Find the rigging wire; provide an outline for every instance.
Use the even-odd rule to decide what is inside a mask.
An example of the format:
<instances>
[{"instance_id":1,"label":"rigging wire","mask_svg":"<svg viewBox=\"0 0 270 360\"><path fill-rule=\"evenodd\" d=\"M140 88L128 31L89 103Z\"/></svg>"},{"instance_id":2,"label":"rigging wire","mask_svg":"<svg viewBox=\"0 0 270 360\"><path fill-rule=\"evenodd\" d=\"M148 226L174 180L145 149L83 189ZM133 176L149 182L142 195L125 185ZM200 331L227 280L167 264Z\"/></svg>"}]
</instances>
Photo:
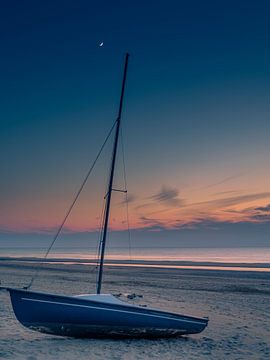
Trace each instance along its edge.
<instances>
[{"instance_id":1,"label":"rigging wire","mask_svg":"<svg viewBox=\"0 0 270 360\"><path fill-rule=\"evenodd\" d=\"M113 124L98 153L95 159L85 177L71 204L67 211L65 216L56 233L51 243L44 256L42 261L39 263L41 263L46 259L65 224L73 208L83 189L99 158L107 142L110 137L113 130L117 122L117 119ZM28 285L23 288L27 290L32 287L32 285L35 279L39 272L40 268L37 268Z\"/></svg>"},{"instance_id":2,"label":"rigging wire","mask_svg":"<svg viewBox=\"0 0 270 360\"><path fill-rule=\"evenodd\" d=\"M129 258L130 262L132 260L131 251L131 235L129 217L129 204L127 188L127 187L126 168L125 163L124 146L123 137L122 126L120 129L121 144L122 156L123 168L124 180L125 194L126 212L127 227L129 244Z\"/></svg>"},{"instance_id":3,"label":"rigging wire","mask_svg":"<svg viewBox=\"0 0 270 360\"><path fill-rule=\"evenodd\" d=\"M94 255L93 262L93 266L91 270L88 272L92 274L95 270L96 272L95 276L96 278L96 283L97 281L97 276L98 272L97 271L99 263L99 259L100 247L101 237L104 220L105 204L105 199L103 202L101 213L100 222L98 227L98 231L99 235L97 240L96 242Z\"/></svg>"},{"instance_id":4,"label":"rigging wire","mask_svg":"<svg viewBox=\"0 0 270 360\"><path fill-rule=\"evenodd\" d=\"M96 264L95 266L95 270L97 270L99 265L99 261L101 248L101 244L102 236L103 232L102 231L104 224L105 205L105 198L103 201L103 207L102 209L100 222L99 229L99 239L97 245L96 244L95 259ZM97 285L98 274L98 270L96 273L96 283Z\"/></svg>"},{"instance_id":5,"label":"rigging wire","mask_svg":"<svg viewBox=\"0 0 270 360\"><path fill-rule=\"evenodd\" d=\"M125 164L124 147L122 128L120 126L121 153L122 152L123 173L124 181L124 191L121 191L125 193L126 213L127 225L129 244L129 257L130 261L132 261L131 250L131 236L129 218L129 212L127 188L126 168ZM100 261L100 256L102 244L102 238L104 226L105 218L105 201L107 194L104 197L103 209L102 210L102 215L99 230L100 228L99 244L96 249L97 253L96 254L96 269L98 268ZM98 271L96 274L96 284L98 280ZM113 189L115 190L113 191L120 191L120 190Z\"/></svg>"},{"instance_id":6,"label":"rigging wire","mask_svg":"<svg viewBox=\"0 0 270 360\"><path fill-rule=\"evenodd\" d=\"M103 206L102 215L99 232L99 240L97 248L96 259L96 271L100 265L101 255L102 244L104 227L105 221L106 202L106 198L108 194L107 193L104 195L103 202ZM98 274L99 276L98 270L96 273L96 287L98 283ZM106 189L108 188L109 182L109 176L107 176L107 184ZM112 163L113 154L111 154L111 161ZM118 119L118 117L116 120L117 123Z\"/></svg>"}]
</instances>

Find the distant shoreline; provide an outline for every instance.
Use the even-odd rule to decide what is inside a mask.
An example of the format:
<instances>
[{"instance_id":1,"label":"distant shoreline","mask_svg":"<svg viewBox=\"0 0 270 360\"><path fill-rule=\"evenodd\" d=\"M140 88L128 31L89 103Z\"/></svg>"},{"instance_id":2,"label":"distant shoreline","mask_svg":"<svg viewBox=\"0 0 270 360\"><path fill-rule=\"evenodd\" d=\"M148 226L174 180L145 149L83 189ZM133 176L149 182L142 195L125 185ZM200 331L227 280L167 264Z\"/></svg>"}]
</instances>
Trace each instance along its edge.
<instances>
[{"instance_id":1,"label":"distant shoreline","mask_svg":"<svg viewBox=\"0 0 270 360\"><path fill-rule=\"evenodd\" d=\"M183 269L214 270L237 271L247 271L266 272L270 272L270 263L235 263L215 262L177 261L173 260L169 261L157 260L108 260L104 262L106 266L140 267L151 268ZM4 265L20 263L45 264L83 265L96 266L98 260L94 259L59 258L47 258L45 261L43 258L33 257L0 257L0 262Z\"/></svg>"}]
</instances>

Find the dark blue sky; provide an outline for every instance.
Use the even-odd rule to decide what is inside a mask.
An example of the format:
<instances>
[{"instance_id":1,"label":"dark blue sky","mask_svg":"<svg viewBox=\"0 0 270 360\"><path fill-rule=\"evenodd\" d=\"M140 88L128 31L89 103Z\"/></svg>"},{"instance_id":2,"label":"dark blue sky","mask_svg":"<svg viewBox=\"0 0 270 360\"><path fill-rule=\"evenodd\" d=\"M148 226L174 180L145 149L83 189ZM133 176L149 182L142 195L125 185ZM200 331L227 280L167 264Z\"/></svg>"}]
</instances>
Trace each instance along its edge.
<instances>
[{"instance_id":1,"label":"dark blue sky","mask_svg":"<svg viewBox=\"0 0 270 360\"><path fill-rule=\"evenodd\" d=\"M169 218L172 228L183 218L187 222L222 221L222 227L228 220L231 230L235 221L254 221L252 210L269 203L269 157L270 33L269 17L270 5L268 1L121 1L78 1L12 1L2 3L0 17L1 56L0 61L1 91L1 130L0 134L1 166L0 193L2 198L0 211L3 215L0 226L4 230L37 229L39 225L52 227L56 225L115 117L117 111L124 52L129 51L131 56L124 113L124 128L129 187L136 200L132 214L136 228L154 226L160 222L165 229ZM155 204L149 205L148 200L157 198L164 189L185 204L184 209L170 208L169 202L157 205L157 210L168 214L162 218L154 216ZM214 194L223 193L225 205L229 192L240 201L234 200L233 208L213 209L207 201L213 200ZM48 216L52 207L57 208L60 217L49 221ZM236 219L231 219L227 210L239 212ZM208 205L198 210L198 203ZM102 40L105 46L98 47Z\"/></svg>"}]
</instances>

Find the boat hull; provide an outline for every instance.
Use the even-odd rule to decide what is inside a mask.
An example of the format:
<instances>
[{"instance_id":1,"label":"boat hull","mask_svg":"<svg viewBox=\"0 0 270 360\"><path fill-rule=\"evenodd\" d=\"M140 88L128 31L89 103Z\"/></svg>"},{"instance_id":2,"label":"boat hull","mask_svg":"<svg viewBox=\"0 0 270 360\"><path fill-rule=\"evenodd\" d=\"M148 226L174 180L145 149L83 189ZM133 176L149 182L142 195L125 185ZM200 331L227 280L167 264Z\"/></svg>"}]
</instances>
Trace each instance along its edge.
<instances>
[{"instance_id":1,"label":"boat hull","mask_svg":"<svg viewBox=\"0 0 270 360\"><path fill-rule=\"evenodd\" d=\"M78 297L55 295L15 289L9 289L13 309L16 317L21 324L33 330L49 334L73 337L88 338L95 338L156 337L166 337L198 333L202 331L207 326L208 320L203 318L198 318L155 310L123 303L109 303L85 299Z\"/></svg>"}]
</instances>

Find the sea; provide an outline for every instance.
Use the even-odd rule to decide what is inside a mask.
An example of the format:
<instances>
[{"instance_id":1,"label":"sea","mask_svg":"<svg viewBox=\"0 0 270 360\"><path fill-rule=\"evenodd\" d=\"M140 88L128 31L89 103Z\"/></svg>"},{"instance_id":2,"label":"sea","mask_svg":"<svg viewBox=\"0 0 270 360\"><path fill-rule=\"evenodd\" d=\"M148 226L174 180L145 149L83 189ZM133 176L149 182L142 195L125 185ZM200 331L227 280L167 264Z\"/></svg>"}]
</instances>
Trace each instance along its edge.
<instances>
[{"instance_id":1,"label":"sea","mask_svg":"<svg viewBox=\"0 0 270 360\"><path fill-rule=\"evenodd\" d=\"M253 247L229 248L188 248L174 247L170 248L164 247L136 247L130 248L118 247L116 248L108 248L106 251L106 260L124 260L128 261L133 260L146 262L151 261L160 262L158 261L188 262L207 263L205 262L218 263L258 264L270 264L270 247L257 248ZM48 256L51 259L57 259L68 260L66 259L91 260L97 258L97 248L91 247L79 248L73 247L67 248L57 247L52 250ZM17 247L0 247L0 258L42 258L45 254L47 249L43 248Z\"/></svg>"}]
</instances>

